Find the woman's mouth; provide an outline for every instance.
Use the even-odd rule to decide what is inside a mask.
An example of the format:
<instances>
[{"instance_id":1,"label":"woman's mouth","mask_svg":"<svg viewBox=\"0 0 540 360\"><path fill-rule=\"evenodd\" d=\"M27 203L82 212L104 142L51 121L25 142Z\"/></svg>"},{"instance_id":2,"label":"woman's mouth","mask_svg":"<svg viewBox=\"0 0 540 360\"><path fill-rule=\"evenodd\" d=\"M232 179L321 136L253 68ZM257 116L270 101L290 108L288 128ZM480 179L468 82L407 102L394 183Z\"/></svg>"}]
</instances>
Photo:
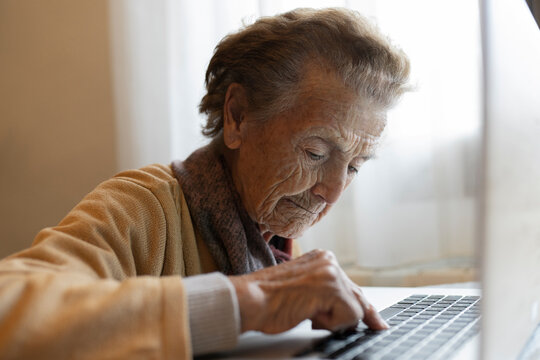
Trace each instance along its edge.
<instances>
[{"instance_id":1,"label":"woman's mouth","mask_svg":"<svg viewBox=\"0 0 540 360\"><path fill-rule=\"evenodd\" d=\"M297 207L313 215L317 215L320 212L319 207L315 208L316 209L311 210L307 207L302 205L295 201L289 198L285 198L285 200L290 202Z\"/></svg>"}]
</instances>

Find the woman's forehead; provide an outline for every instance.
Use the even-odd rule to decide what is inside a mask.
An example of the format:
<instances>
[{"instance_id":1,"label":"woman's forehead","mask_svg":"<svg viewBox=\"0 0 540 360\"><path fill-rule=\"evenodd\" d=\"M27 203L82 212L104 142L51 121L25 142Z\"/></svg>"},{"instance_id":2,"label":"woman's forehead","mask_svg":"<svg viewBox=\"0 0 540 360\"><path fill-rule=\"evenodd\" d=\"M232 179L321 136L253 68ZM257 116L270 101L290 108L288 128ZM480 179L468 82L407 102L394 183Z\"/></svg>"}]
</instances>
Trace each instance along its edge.
<instances>
[{"instance_id":1,"label":"woman's forehead","mask_svg":"<svg viewBox=\"0 0 540 360\"><path fill-rule=\"evenodd\" d=\"M386 113L375 106L357 97L352 97L348 95L346 89L341 91L327 92L323 96L320 92L313 94L305 94L306 96L300 97L296 107L291 111L295 121L302 123L302 127L311 123L315 126L319 126L323 125L338 130L343 133L351 133L357 136L378 138L384 129L386 122Z\"/></svg>"},{"instance_id":2,"label":"woman's forehead","mask_svg":"<svg viewBox=\"0 0 540 360\"><path fill-rule=\"evenodd\" d=\"M377 136L385 126L386 109L369 98L358 94L345 85L343 81L338 77L335 71L321 69L317 66L309 66L308 64L306 73L299 85L299 91L296 98L296 103L294 107L300 112L309 112L313 116L315 111L318 111L320 116L328 118L337 118L341 121L354 120L355 122L358 117L362 117L364 121L374 121L373 126ZM377 126L382 126L382 129L377 129Z\"/></svg>"}]
</instances>

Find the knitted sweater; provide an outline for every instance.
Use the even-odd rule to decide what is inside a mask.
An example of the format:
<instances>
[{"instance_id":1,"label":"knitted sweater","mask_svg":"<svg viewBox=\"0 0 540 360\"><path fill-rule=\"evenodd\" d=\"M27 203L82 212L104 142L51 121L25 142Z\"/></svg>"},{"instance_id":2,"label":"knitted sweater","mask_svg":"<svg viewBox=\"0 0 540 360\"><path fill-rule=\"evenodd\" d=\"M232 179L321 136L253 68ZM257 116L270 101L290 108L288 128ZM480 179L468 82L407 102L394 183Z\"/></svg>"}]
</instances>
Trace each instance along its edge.
<instances>
[{"instance_id":1,"label":"knitted sweater","mask_svg":"<svg viewBox=\"0 0 540 360\"><path fill-rule=\"evenodd\" d=\"M109 359L113 358L146 359L182 359L192 357L188 303L183 277L215 271L216 265L194 227L181 189L169 166L154 165L138 170L126 171L104 182L88 195L55 227L41 230L31 247L0 261L0 358L35 359Z\"/></svg>"}]
</instances>

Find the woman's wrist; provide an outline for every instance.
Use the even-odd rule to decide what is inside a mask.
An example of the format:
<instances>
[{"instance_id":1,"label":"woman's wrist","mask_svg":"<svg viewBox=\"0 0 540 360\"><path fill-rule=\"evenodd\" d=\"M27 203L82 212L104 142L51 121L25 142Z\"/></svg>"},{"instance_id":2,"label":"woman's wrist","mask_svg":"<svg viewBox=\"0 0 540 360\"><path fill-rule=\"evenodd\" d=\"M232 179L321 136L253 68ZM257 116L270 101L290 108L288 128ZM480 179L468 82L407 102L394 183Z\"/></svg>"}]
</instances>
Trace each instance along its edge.
<instances>
[{"instance_id":1,"label":"woman's wrist","mask_svg":"<svg viewBox=\"0 0 540 360\"><path fill-rule=\"evenodd\" d=\"M228 276L235 289L238 301L241 323L241 332L252 330L261 330L260 326L265 309L265 294L259 286L257 280L253 279L248 275L241 276Z\"/></svg>"}]
</instances>

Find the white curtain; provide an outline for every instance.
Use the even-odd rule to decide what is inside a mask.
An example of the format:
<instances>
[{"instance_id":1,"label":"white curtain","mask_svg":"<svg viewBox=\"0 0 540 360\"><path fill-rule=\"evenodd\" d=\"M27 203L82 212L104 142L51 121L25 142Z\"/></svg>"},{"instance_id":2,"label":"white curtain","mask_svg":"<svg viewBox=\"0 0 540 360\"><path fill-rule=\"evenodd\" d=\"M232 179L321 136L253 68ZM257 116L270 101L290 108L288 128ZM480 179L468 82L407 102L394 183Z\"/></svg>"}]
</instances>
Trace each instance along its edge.
<instances>
[{"instance_id":1,"label":"white curtain","mask_svg":"<svg viewBox=\"0 0 540 360\"><path fill-rule=\"evenodd\" d=\"M303 249L324 248L333 250L343 264L355 264L366 267L388 267L458 258L473 258L476 234L476 176L478 165L480 106L480 41L477 2L469 0L440 1L428 0L352 0L348 1L180 0L110 0L112 52L118 131L118 161L121 169L137 167L156 162L167 163L174 159L181 159L207 142L199 133L203 120L196 108L204 92L204 73L215 46L223 36L262 15L271 15L298 7L346 6L355 9L372 18L411 57L413 82L416 87L389 115L388 126L376 158L365 165L340 202L324 220L299 239Z\"/></svg>"}]
</instances>

